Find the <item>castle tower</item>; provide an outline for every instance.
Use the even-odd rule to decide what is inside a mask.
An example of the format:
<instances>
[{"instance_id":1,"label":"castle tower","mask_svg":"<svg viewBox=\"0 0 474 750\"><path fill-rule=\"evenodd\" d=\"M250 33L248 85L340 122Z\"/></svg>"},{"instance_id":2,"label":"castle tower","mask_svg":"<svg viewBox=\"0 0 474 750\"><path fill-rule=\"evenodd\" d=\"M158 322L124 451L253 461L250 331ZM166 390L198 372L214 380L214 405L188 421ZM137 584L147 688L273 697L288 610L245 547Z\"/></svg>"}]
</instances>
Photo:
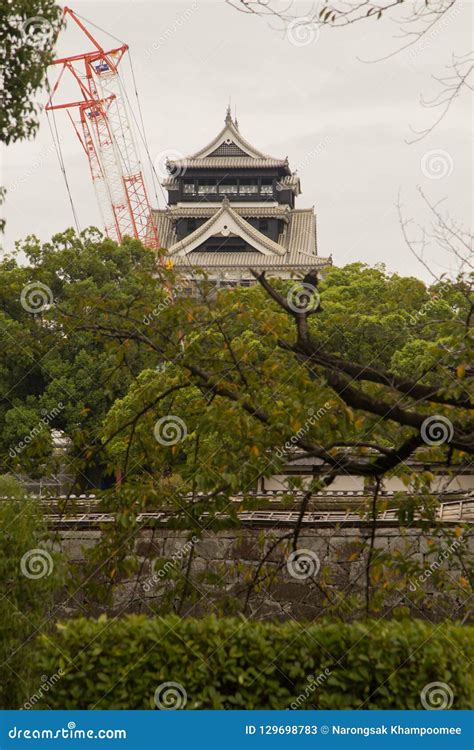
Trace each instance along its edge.
<instances>
[{"instance_id":1,"label":"castle tower","mask_svg":"<svg viewBox=\"0 0 474 750\"><path fill-rule=\"evenodd\" d=\"M168 208L154 211L158 234L174 265L190 279L196 276L196 270L203 269L209 278L222 286L248 285L254 281L249 269L268 272L269 276L288 278L319 270L331 264L330 259L317 256L315 209L295 209L295 199L300 193L299 177L291 171L287 159L274 158L258 150L243 138L228 108L223 128L209 144L196 153L184 159L169 161L167 165L169 176L162 184L168 192Z\"/></svg>"}]
</instances>

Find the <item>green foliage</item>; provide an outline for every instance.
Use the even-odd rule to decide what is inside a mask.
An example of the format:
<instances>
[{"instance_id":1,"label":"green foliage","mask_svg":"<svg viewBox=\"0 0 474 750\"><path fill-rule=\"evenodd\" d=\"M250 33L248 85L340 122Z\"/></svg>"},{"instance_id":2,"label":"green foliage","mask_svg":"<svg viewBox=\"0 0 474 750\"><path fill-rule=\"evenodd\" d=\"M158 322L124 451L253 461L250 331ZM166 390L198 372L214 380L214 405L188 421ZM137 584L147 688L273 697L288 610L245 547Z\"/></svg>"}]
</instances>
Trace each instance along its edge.
<instances>
[{"instance_id":1,"label":"green foliage","mask_svg":"<svg viewBox=\"0 0 474 750\"><path fill-rule=\"evenodd\" d=\"M0 658L2 665L2 678L0 682L0 708L19 709L34 689L34 670L32 661L35 650L35 637L46 629L53 602L53 597L62 580L58 556L54 553L48 540L45 526L36 502L27 498L21 487L13 478L0 477L0 495L16 498L11 500L0 499Z\"/></svg>"},{"instance_id":2,"label":"green foliage","mask_svg":"<svg viewBox=\"0 0 474 750\"><path fill-rule=\"evenodd\" d=\"M110 621L78 619L59 626L54 640L41 638L36 661L39 672L51 674L62 668L64 675L48 696L49 708L148 709L154 708L154 694L159 685L168 681L180 683L187 692L187 709L286 709L292 706L303 709L421 709L420 692L431 682L445 682L453 692L455 709L470 708L473 698L473 678L466 666L473 655L473 628L449 624L441 627L418 621L371 621L355 624L262 623L230 618L194 620L171 617L156 619L131 616Z\"/></svg>"},{"instance_id":3,"label":"green foliage","mask_svg":"<svg viewBox=\"0 0 474 750\"><path fill-rule=\"evenodd\" d=\"M56 36L59 29L61 8L52 0L4 0L0 17L0 78L2 82L2 105L0 109L0 141L8 144L17 140L30 137L36 132L38 126L37 115L37 106L33 98L43 84L47 66L51 61Z\"/></svg>"},{"instance_id":4,"label":"green foliage","mask_svg":"<svg viewBox=\"0 0 474 750\"><path fill-rule=\"evenodd\" d=\"M122 397L143 368L156 360L152 352L131 342L125 343L117 351L108 339L84 330L79 324L93 309L96 320L100 318L99 306L131 310L131 300L141 301L144 315L149 296L156 300L155 255L134 241L127 241L120 247L108 240L104 240L96 230L88 230L78 238L72 230L55 236L50 243L40 244L34 236L19 244L18 251L26 255L30 265L24 267L9 257L0 264L0 398L0 422L3 428L0 437L0 468L35 475L45 475L55 468L51 436L52 430L60 430L69 440L70 447L66 461L68 472L77 476L80 489L99 486L106 475L104 458L93 450L96 437L105 416L117 398ZM34 313L21 304L22 291L30 288L42 290L48 304ZM21 452L17 447L31 433L33 438Z\"/></svg>"}]
</instances>

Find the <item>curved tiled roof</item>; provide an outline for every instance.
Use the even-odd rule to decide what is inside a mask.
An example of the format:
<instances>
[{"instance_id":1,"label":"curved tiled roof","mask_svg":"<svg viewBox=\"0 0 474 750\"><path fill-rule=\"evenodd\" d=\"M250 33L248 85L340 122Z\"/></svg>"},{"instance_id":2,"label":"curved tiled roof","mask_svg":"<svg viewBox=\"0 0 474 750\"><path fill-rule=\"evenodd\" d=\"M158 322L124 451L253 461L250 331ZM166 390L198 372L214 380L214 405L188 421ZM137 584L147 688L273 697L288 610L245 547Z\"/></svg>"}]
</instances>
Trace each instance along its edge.
<instances>
[{"instance_id":1,"label":"curved tiled roof","mask_svg":"<svg viewBox=\"0 0 474 750\"><path fill-rule=\"evenodd\" d=\"M284 159L262 158L230 156L198 158L194 157L176 160L169 160L168 164L170 169L173 173L178 172L182 174L185 169L210 167L219 169L240 168L269 168L284 167L288 168L288 160Z\"/></svg>"},{"instance_id":2,"label":"curved tiled roof","mask_svg":"<svg viewBox=\"0 0 474 750\"><path fill-rule=\"evenodd\" d=\"M267 252L279 255L285 254L285 248L257 230L232 208L228 199L224 199L219 210L204 223L188 236L168 248L170 254L189 252L190 246L194 244L200 237L205 238L209 233L213 226L218 224L220 219L226 215L229 219L233 220L244 236L248 238L258 246L263 247ZM216 228L216 233L221 230Z\"/></svg>"},{"instance_id":3,"label":"curved tiled roof","mask_svg":"<svg viewBox=\"0 0 474 750\"><path fill-rule=\"evenodd\" d=\"M184 207L153 211L153 215L161 245L172 250L174 264L179 268L238 269L253 267L280 270L306 270L331 265L332 259L317 256L316 223L314 209L306 209L284 210L288 219L278 240L277 246L280 251L266 254L256 251L250 251L238 253L214 252L210 253L194 250L190 253L180 253L178 245L174 223L177 218L200 215L196 212L212 212L211 219L223 208L207 207ZM245 221L242 215L244 209L239 209L240 217L245 226L245 234L249 235L252 230L260 243L264 236ZM260 215L271 215L271 211L279 207L269 207L268 211ZM184 239L194 238L201 227ZM249 212L254 213L255 209L248 208ZM209 221L201 226L209 226ZM265 238L268 243L273 242Z\"/></svg>"},{"instance_id":4,"label":"curved tiled roof","mask_svg":"<svg viewBox=\"0 0 474 750\"><path fill-rule=\"evenodd\" d=\"M204 270L209 269L241 269L256 268L279 270L305 270L321 268L332 264L328 258L321 258L317 256L308 256L289 262L287 254L284 256L264 255L258 252L245 251L240 253L195 252L185 255L173 255L173 266L182 269Z\"/></svg>"},{"instance_id":5,"label":"curved tiled roof","mask_svg":"<svg viewBox=\"0 0 474 750\"><path fill-rule=\"evenodd\" d=\"M277 217L287 222L291 211L288 205L274 205L262 206L257 204L253 206L242 206L237 203L235 207L241 217L248 218L254 217L257 218ZM168 209L172 218L208 218L214 215L221 208L220 204L214 204L198 205L190 203L189 206L170 206Z\"/></svg>"},{"instance_id":6,"label":"curved tiled roof","mask_svg":"<svg viewBox=\"0 0 474 750\"><path fill-rule=\"evenodd\" d=\"M239 168L286 168L289 174L288 159L276 159L260 151L250 144L240 133L236 123L231 116L230 109L228 108L223 128L211 142L197 152L186 158L167 161L167 167L171 174L178 172L182 174L185 169L209 167L220 169Z\"/></svg>"},{"instance_id":7,"label":"curved tiled roof","mask_svg":"<svg viewBox=\"0 0 474 750\"><path fill-rule=\"evenodd\" d=\"M291 189L297 197L301 192L300 180L296 173L289 174L291 175L286 175L279 180L276 186L276 190L286 189Z\"/></svg>"},{"instance_id":8,"label":"curved tiled roof","mask_svg":"<svg viewBox=\"0 0 474 750\"><path fill-rule=\"evenodd\" d=\"M225 123L223 128L218 134L208 145L201 149L190 157L192 159L200 159L208 157L223 144L232 144L239 150L243 152L247 155L255 159L274 160L270 157L252 146L240 133L236 124L233 120L231 114L229 107L226 114ZM220 157L210 157L214 160Z\"/></svg>"}]
</instances>

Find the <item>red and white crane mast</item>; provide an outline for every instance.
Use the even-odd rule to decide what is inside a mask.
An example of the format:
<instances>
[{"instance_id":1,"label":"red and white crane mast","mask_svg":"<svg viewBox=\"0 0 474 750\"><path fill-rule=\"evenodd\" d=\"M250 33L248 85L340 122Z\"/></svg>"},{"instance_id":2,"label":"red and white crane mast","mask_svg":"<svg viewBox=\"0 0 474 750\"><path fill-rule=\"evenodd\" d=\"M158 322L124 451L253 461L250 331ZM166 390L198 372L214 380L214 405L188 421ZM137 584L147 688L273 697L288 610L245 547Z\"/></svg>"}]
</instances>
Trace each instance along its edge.
<instances>
[{"instance_id":1,"label":"red and white crane mast","mask_svg":"<svg viewBox=\"0 0 474 750\"><path fill-rule=\"evenodd\" d=\"M145 184L142 168L127 105L125 91L117 69L128 50L128 45L124 44L116 48L106 51L71 9L65 6L62 17L70 17L79 27L94 46L94 51L56 59L52 64L61 66L61 71L51 91L46 110L66 109L88 159L92 179L107 236L120 243L126 234L140 240L148 247L156 250L160 247ZM55 104L54 99L66 70L71 73L79 88L82 99Z\"/></svg>"}]
</instances>

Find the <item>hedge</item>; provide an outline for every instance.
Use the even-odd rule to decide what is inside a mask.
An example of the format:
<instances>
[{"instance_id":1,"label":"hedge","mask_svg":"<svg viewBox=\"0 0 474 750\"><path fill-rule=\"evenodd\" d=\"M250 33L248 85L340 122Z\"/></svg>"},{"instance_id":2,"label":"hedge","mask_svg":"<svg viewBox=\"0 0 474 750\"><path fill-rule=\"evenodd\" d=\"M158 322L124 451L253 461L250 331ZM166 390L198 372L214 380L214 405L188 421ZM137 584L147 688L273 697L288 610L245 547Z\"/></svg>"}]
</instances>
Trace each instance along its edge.
<instances>
[{"instance_id":1,"label":"hedge","mask_svg":"<svg viewBox=\"0 0 474 750\"><path fill-rule=\"evenodd\" d=\"M450 623L434 625L420 621L368 621L361 623L267 623L234 618L181 619L174 616L152 619L140 615L111 620L75 619L59 625L55 636L41 636L37 653L38 675L63 674L35 707L57 709L154 709L155 690L166 681L180 684L164 698L171 701L174 690L187 695L186 709L291 709L422 709L421 692L432 683L447 683L443 689L452 699L452 709L472 708L474 687L469 665L473 656L474 628Z\"/></svg>"}]
</instances>

